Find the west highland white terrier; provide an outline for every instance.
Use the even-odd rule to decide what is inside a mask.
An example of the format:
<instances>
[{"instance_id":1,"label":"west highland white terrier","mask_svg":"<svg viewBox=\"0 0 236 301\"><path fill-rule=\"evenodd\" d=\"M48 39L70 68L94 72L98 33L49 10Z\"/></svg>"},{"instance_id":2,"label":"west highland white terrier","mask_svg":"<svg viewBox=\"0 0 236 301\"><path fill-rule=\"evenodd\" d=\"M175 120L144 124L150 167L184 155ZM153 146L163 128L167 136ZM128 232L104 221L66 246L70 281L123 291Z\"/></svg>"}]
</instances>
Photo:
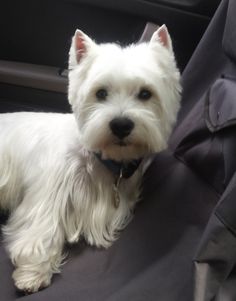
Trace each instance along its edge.
<instances>
[{"instance_id":1,"label":"west highland white terrier","mask_svg":"<svg viewBox=\"0 0 236 301\"><path fill-rule=\"evenodd\" d=\"M64 257L63 248L64 242L75 243L82 237L91 245L108 248L117 237L120 230L124 228L131 219L134 206L139 199L141 178L145 169L153 154L165 149L180 105L180 75L176 65L170 37L165 24L153 34L150 43L142 43L123 48L115 44L97 44L81 31L77 30L73 38L69 56L69 81L68 98L73 110L73 114L42 113L9 113L0 115L0 205L2 209L10 212L10 216L3 230L7 250L15 267L13 278L17 288L26 292L35 292L50 284L53 273L58 273Z\"/></svg>"}]
</instances>

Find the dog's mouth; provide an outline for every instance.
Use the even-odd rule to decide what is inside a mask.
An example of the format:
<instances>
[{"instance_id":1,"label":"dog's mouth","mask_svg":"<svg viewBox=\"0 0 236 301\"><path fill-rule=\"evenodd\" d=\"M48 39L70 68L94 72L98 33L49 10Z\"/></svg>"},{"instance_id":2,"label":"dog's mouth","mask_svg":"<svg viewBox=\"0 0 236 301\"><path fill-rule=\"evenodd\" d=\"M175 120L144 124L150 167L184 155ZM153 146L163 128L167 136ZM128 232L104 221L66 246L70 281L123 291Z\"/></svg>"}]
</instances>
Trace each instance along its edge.
<instances>
[{"instance_id":1,"label":"dog's mouth","mask_svg":"<svg viewBox=\"0 0 236 301\"><path fill-rule=\"evenodd\" d=\"M144 156L145 154L149 153L149 150L148 150L146 145L142 144L137 140L131 139L114 139L109 141L109 142L111 142L96 148L95 152L100 152L102 156L103 159L109 159L117 161L127 161L137 159Z\"/></svg>"},{"instance_id":2,"label":"dog's mouth","mask_svg":"<svg viewBox=\"0 0 236 301\"><path fill-rule=\"evenodd\" d=\"M125 147L128 146L128 143L122 140L115 142L115 145L117 145L121 147Z\"/></svg>"}]
</instances>

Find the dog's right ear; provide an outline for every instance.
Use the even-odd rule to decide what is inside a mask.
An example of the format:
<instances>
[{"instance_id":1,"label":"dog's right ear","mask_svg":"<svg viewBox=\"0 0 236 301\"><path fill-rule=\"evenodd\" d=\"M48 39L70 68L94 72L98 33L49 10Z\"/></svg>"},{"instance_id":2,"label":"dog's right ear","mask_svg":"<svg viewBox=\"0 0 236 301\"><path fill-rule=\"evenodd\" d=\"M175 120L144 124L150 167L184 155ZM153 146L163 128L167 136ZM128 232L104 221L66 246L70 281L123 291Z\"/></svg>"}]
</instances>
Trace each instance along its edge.
<instances>
[{"instance_id":1,"label":"dog's right ear","mask_svg":"<svg viewBox=\"0 0 236 301\"><path fill-rule=\"evenodd\" d=\"M95 42L84 33L80 30L77 29L72 39L72 42L69 54L69 69L72 69L78 64L89 54L91 50L97 46Z\"/></svg>"}]
</instances>

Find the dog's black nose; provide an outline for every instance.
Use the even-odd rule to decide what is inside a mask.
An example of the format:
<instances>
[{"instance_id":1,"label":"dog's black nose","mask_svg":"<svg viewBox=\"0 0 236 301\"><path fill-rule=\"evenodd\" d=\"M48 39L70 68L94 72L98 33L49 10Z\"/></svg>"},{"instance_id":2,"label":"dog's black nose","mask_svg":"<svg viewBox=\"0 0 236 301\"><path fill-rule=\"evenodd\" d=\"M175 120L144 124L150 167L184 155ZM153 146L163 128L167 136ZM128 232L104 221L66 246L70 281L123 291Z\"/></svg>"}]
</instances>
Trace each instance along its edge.
<instances>
[{"instance_id":1,"label":"dog's black nose","mask_svg":"<svg viewBox=\"0 0 236 301\"><path fill-rule=\"evenodd\" d=\"M134 122L131 120L127 118L123 117L118 117L120 118L114 118L114 119L110 121L110 128L113 134L119 138L120 139L122 139L129 135L134 127Z\"/></svg>"}]
</instances>

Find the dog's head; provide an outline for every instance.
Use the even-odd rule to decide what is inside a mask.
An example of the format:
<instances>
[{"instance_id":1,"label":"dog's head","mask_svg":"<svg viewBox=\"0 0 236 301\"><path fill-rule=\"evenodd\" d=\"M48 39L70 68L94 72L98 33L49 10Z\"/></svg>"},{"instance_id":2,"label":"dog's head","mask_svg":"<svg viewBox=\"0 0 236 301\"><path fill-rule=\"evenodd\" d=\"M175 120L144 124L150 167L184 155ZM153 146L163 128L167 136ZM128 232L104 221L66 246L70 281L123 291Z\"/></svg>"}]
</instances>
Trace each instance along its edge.
<instances>
[{"instance_id":1,"label":"dog's head","mask_svg":"<svg viewBox=\"0 0 236 301\"><path fill-rule=\"evenodd\" d=\"M69 59L69 101L72 106L79 129L80 139L85 148L94 152L101 153L102 157L120 161L140 158L148 154L160 151L165 148L179 108L180 94L179 73L175 61L171 40L166 27L162 25L153 35L150 42L134 45L124 48L114 44L97 44L81 31L77 30L72 40Z\"/></svg>"}]
</instances>

